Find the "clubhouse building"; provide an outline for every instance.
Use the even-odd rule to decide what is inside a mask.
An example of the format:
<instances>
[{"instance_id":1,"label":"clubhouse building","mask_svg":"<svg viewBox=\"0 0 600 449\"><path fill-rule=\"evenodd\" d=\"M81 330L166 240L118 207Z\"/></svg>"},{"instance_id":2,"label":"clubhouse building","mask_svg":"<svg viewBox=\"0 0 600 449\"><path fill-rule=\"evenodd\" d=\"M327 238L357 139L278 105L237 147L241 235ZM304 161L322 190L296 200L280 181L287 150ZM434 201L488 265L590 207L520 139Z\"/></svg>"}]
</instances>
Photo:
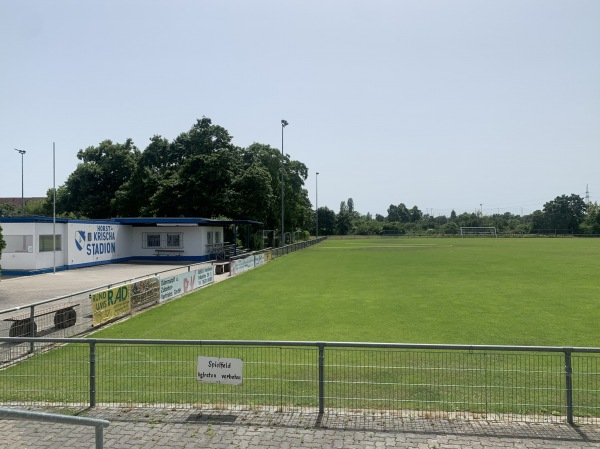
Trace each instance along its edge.
<instances>
[{"instance_id":1,"label":"clubhouse building","mask_svg":"<svg viewBox=\"0 0 600 449\"><path fill-rule=\"evenodd\" d=\"M78 220L35 216L31 217L0 217L0 224L6 247L1 253L0 264L3 273L9 275L26 275L112 263L135 261L154 261L199 262L213 260L227 249L236 255L237 225L259 225L263 223L247 220L216 220L200 218L118 218L103 220ZM234 226L234 243L230 245L223 241L225 226Z\"/></svg>"}]
</instances>

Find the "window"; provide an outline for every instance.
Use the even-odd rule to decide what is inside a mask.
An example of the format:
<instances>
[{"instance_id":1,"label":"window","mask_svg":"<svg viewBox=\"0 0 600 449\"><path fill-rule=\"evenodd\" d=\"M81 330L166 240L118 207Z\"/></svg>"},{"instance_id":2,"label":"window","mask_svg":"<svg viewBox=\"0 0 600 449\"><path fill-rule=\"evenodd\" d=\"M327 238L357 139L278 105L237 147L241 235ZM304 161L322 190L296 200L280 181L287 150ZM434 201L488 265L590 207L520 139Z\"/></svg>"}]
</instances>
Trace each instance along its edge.
<instances>
[{"instance_id":1,"label":"window","mask_svg":"<svg viewBox=\"0 0 600 449\"><path fill-rule=\"evenodd\" d=\"M211 245L212 243L213 245L213 235L212 231L208 231L207 234L207 244Z\"/></svg>"},{"instance_id":2,"label":"window","mask_svg":"<svg viewBox=\"0 0 600 449\"><path fill-rule=\"evenodd\" d=\"M4 238L6 245L4 253L33 252L33 235L5 235Z\"/></svg>"},{"instance_id":3,"label":"window","mask_svg":"<svg viewBox=\"0 0 600 449\"><path fill-rule=\"evenodd\" d=\"M180 233L168 233L167 236L167 247L172 248L181 248L182 246L182 234Z\"/></svg>"},{"instance_id":4,"label":"window","mask_svg":"<svg viewBox=\"0 0 600 449\"><path fill-rule=\"evenodd\" d=\"M220 232L219 231L215 231L215 243L219 243L223 242L221 240Z\"/></svg>"},{"instance_id":5,"label":"window","mask_svg":"<svg viewBox=\"0 0 600 449\"><path fill-rule=\"evenodd\" d=\"M145 248L160 248L161 246L161 242L160 233L144 233L144 237Z\"/></svg>"},{"instance_id":6,"label":"window","mask_svg":"<svg viewBox=\"0 0 600 449\"><path fill-rule=\"evenodd\" d=\"M154 233L143 233L143 240L142 242L143 248L183 248L183 233L173 233L158 232Z\"/></svg>"},{"instance_id":7,"label":"window","mask_svg":"<svg viewBox=\"0 0 600 449\"><path fill-rule=\"evenodd\" d=\"M54 251L54 250L59 251L62 249L61 240L61 235L39 235L39 252L43 252ZM53 246L54 242L55 244L54 249Z\"/></svg>"}]
</instances>

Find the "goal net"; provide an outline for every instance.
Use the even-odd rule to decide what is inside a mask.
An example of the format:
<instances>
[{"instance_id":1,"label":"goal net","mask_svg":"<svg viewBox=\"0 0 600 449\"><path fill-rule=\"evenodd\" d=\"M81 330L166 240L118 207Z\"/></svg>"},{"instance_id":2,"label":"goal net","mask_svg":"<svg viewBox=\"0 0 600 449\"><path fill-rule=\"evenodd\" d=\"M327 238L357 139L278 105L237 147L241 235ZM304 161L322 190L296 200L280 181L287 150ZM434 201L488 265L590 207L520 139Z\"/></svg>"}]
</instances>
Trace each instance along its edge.
<instances>
[{"instance_id":1,"label":"goal net","mask_svg":"<svg viewBox=\"0 0 600 449\"><path fill-rule=\"evenodd\" d=\"M461 236L493 236L497 238L496 227L460 227Z\"/></svg>"}]
</instances>

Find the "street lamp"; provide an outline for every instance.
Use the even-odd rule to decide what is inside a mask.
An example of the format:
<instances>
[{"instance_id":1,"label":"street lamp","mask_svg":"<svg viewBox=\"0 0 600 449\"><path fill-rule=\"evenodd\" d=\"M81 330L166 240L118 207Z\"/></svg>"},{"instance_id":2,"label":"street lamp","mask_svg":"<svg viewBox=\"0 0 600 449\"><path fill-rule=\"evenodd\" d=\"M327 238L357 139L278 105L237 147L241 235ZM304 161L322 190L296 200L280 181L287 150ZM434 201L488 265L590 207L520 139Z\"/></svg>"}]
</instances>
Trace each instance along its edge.
<instances>
[{"instance_id":1,"label":"street lamp","mask_svg":"<svg viewBox=\"0 0 600 449\"><path fill-rule=\"evenodd\" d=\"M283 146L284 140L284 134L283 130L289 123L285 120L281 120L282 130L282 141L281 150L282 154L281 169L281 245L279 246L284 246L285 242L284 223L284 144Z\"/></svg>"},{"instance_id":2,"label":"street lamp","mask_svg":"<svg viewBox=\"0 0 600 449\"><path fill-rule=\"evenodd\" d=\"M318 178L319 172L316 172L316 237L318 240Z\"/></svg>"},{"instance_id":3,"label":"street lamp","mask_svg":"<svg viewBox=\"0 0 600 449\"><path fill-rule=\"evenodd\" d=\"M26 152L25 150L20 150L15 148L15 152L16 151L21 154L22 164L21 163L22 167L22 215L24 215L24 178L23 163L24 165L23 157Z\"/></svg>"}]
</instances>

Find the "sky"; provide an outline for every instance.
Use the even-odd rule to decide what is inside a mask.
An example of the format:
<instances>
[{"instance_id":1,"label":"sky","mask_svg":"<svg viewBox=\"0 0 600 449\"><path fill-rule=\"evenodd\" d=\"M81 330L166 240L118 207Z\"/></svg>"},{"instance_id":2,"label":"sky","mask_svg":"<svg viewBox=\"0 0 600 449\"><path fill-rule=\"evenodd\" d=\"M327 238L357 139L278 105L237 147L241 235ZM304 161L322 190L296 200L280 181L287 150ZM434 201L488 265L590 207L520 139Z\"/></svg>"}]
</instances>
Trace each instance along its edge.
<instances>
[{"instance_id":1,"label":"sky","mask_svg":"<svg viewBox=\"0 0 600 449\"><path fill-rule=\"evenodd\" d=\"M341 202L352 198L357 212L387 215L388 206L403 203L436 216L467 212L530 214L558 196L574 194L600 202L600 0L211 0L22 0L0 0L0 197L20 197L22 181L24 197L45 196L48 189L62 185L78 165L77 152L108 139L122 144L129 137L143 151L154 134L172 140L204 116L228 130L237 146L246 147L256 142L282 149L282 118L289 122L283 133L284 152L309 167L305 185L312 204L339 212Z\"/></svg>"}]
</instances>

